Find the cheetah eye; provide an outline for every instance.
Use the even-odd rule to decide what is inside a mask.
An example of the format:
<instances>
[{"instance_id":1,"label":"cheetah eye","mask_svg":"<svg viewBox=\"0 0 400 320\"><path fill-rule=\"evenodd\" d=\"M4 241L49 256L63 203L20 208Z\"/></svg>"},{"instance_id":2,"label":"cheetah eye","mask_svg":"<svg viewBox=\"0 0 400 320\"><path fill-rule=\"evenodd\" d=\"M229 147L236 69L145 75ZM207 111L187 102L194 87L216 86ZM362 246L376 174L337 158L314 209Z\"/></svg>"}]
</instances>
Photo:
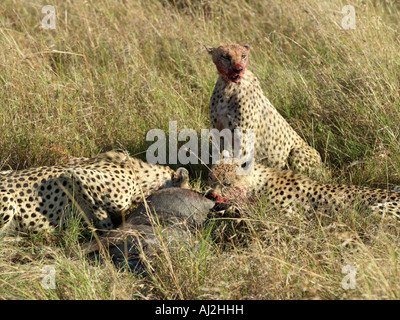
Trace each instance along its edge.
<instances>
[{"instance_id":1,"label":"cheetah eye","mask_svg":"<svg viewBox=\"0 0 400 320\"><path fill-rule=\"evenodd\" d=\"M242 54L242 58L243 60L247 58L247 55L246 54Z\"/></svg>"},{"instance_id":2,"label":"cheetah eye","mask_svg":"<svg viewBox=\"0 0 400 320\"><path fill-rule=\"evenodd\" d=\"M225 60L230 61L230 57L228 56L221 56L221 58Z\"/></svg>"}]
</instances>

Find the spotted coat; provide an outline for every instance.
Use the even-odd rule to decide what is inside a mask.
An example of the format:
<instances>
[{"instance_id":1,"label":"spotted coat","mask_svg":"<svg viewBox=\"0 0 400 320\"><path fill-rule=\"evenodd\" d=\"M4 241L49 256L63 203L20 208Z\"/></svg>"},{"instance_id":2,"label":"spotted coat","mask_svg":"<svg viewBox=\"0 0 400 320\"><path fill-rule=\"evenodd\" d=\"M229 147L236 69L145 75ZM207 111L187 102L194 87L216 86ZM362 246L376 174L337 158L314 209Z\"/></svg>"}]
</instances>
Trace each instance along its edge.
<instances>
[{"instance_id":1,"label":"spotted coat","mask_svg":"<svg viewBox=\"0 0 400 320\"><path fill-rule=\"evenodd\" d=\"M319 172L322 165L320 155L315 149L308 145L275 108L264 94L257 78L251 71L246 69L250 47L233 44L229 44L214 48L207 48L210 53L219 73L219 77L217 81L211 97L209 106L211 126L220 131L224 129L234 130L241 129L243 134L239 139L242 148L243 156L250 155L254 151L254 158L270 167L280 169L290 168L294 170L305 174ZM247 130L254 129L254 149L246 145ZM231 145L236 144L233 139Z\"/></svg>"},{"instance_id":2,"label":"spotted coat","mask_svg":"<svg viewBox=\"0 0 400 320\"><path fill-rule=\"evenodd\" d=\"M109 229L113 227L111 219L119 216L128 209L132 204L141 202L143 198L159 188L171 186L186 186L188 179L187 169L181 168L176 172L168 167L149 164L120 152L111 151L92 158L82 158L74 159L65 165L41 167L9 172L0 176L0 235L10 235L34 233L41 231L58 229L66 224L69 218L80 208L88 219L101 229Z\"/></svg>"},{"instance_id":3,"label":"spotted coat","mask_svg":"<svg viewBox=\"0 0 400 320\"><path fill-rule=\"evenodd\" d=\"M262 197L267 197L270 205L277 209L286 212L314 213L318 212L331 215L340 212L345 208L356 207L360 209L370 209L381 214L388 214L400 219L400 192L359 186L335 185L323 184L289 170L280 170L267 167L261 164L255 163L252 171L250 167L244 170L238 164L230 164L219 163L214 165L209 175L209 182L211 189L208 195L222 202L228 202L237 199L244 199Z\"/></svg>"}]
</instances>

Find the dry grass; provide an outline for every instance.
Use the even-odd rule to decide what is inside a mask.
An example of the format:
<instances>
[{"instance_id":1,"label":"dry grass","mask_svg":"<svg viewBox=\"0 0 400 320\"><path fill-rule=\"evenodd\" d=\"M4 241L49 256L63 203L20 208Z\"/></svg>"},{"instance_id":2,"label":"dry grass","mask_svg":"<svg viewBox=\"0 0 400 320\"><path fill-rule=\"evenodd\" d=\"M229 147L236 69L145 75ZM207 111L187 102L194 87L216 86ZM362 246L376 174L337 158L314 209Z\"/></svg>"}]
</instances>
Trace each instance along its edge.
<instances>
[{"instance_id":1,"label":"dry grass","mask_svg":"<svg viewBox=\"0 0 400 320\"><path fill-rule=\"evenodd\" d=\"M178 128L209 128L208 103L217 74L202 44L217 45L222 42L251 42L253 46L249 67L257 74L268 97L294 128L323 155L326 164L333 173L331 182L387 187L400 182L400 124L399 41L400 8L396 1L353 1L357 18L355 30L343 30L341 26L343 1L281 0L248 2L239 0L81 1L42 1L2 0L0 9L0 167L17 169L64 162L68 156L90 156L119 146L142 158L148 145L144 138L147 131L154 128L168 129L168 121L178 120ZM156 263L157 273L146 280L124 272L117 272L110 264L91 264L78 253L81 230L72 228L62 240L49 237L0 243L0 296L4 298L43 299L205 299L294 299L311 298L334 299L397 299L400 291L398 256L400 226L389 219L370 216L365 212L344 212L342 216L309 220L302 217L288 217L266 210L261 203L244 207L241 223L228 223L217 220L203 232L194 236L192 244L164 249ZM41 30L42 6L53 4L57 11L57 30ZM46 290L41 287L41 267L48 264L56 266L57 290ZM344 290L340 284L344 276L341 271L346 264L358 266L356 290ZM206 169L192 164L189 168L196 188L202 188ZM73 259L66 248L77 253Z\"/></svg>"}]
</instances>

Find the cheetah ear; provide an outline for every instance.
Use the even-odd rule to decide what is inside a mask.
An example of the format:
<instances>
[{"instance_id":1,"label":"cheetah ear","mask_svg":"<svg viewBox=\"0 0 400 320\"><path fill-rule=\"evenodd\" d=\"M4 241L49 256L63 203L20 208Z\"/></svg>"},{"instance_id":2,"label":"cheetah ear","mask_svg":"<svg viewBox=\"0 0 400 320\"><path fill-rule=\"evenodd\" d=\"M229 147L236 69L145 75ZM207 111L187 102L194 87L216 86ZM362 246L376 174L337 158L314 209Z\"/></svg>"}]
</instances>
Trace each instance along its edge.
<instances>
[{"instance_id":1,"label":"cheetah ear","mask_svg":"<svg viewBox=\"0 0 400 320\"><path fill-rule=\"evenodd\" d=\"M249 43L248 43L244 45L243 46L248 50L252 49L251 48L251 44Z\"/></svg>"},{"instance_id":2,"label":"cheetah ear","mask_svg":"<svg viewBox=\"0 0 400 320\"><path fill-rule=\"evenodd\" d=\"M206 46L204 46L208 53L211 54L212 54L215 49L215 48L208 46L204 45Z\"/></svg>"}]
</instances>

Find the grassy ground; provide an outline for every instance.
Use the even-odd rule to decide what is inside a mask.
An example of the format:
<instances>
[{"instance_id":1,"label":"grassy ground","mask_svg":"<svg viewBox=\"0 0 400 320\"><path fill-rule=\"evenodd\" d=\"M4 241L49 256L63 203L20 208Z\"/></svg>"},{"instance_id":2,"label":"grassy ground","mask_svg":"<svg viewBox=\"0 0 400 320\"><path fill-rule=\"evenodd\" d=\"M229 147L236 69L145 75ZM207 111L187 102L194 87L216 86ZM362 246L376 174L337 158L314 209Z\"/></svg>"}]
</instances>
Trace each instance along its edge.
<instances>
[{"instance_id":1,"label":"grassy ground","mask_svg":"<svg viewBox=\"0 0 400 320\"><path fill-rule=\"evenodd\" d=\"M248 67L258 75L267 96L293 127L322 154L327 167L333 172L330 182L387 187L400 183L400 125L399 38L400 6L394 1L354 0L357 28L345 31L341 25L344 15L341 11L347 1L281 0L247 2L238 0L82 1L43 1L3 0L0 5L0 166L2 170L61 163L71 156L89 156L117 147L129 150L131 154L143 158L150 143L145 141L146 131L155 128L168 130L169 121L178 120L178 129L191 128L199 132L203 128L209 128L208 101L218 74L202 45L217 45L223 42L251 43L253 47ZM242 221L217 222L217 232L209 228L192 238L195 250L189 245L164 250L156 263L158 272L148 280L124 272L118 272L109 264L91 264L79 254L80 231L72 227L64 237L49 237L0 242L0 298L47 299L204 299L290 299L299 298L346 299L399 298L400 287L399 246L400 227L392 220L350 210L335 218L320 218L310 221L302 217L285 217L265 209L261 202L244 207ZM42 7L48 4L54 5L57 13L56 30L41 29ZM345 264L357 267L355 289L343 290L341 283ZM43 289L41 267L52 264L56 271L56 289ZM189 167L195 188L202 188L207 169L194 165Z\"/></svg>"}]
</instances>

